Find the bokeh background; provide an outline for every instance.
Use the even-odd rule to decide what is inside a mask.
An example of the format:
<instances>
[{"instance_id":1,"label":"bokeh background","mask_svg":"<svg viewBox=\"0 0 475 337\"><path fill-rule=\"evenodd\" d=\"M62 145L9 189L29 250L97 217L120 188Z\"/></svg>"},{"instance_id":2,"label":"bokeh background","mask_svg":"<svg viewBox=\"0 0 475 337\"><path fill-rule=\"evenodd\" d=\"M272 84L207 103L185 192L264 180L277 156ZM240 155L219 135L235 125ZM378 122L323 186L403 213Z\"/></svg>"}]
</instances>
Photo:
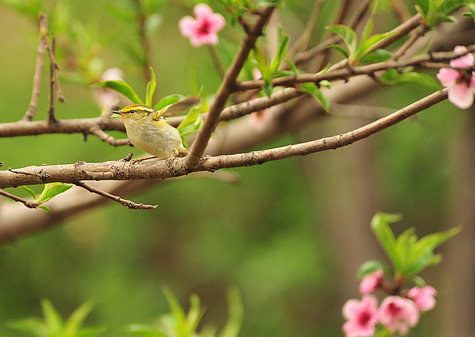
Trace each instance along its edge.
<instances>
[{"instance_id":1,"label":"bokeh background","mask_svg":"<svg viewBox=\"0 0 475 337\"><path fill-rule=\"evenodd\" d=\"M227 316L226 293L230 286L238 286L245 306L242 336L341 336L341 309L347 298L359 298L356 270L367 259L385 259L368 225L375 212L403 213L405 219L394 227L397 233L414 226L420 236L462 224L465 230L439 250L445 255L442 263L425 271L422 276L439 291L437 308L423 316L420 324L408 336L471 336L475 333L474 264L474 199L475 148L473 110L460 111L446 101L398 125L346 148L244 168L230 170L241 178L237 185L214 179L186 178L165 181L148 190L130 197L133 201L160 205L155 211L133 211L114 203L82 213L51 229L0 245L0 336L23 336L7 327L9 321L30 316L41 316L40 298L49 298L65 318L91 296L98 302L86 322L109 328L102 336L128 336L124 329L130 323L150 323L168 310L162 289L167 284L187 308L190 294L197 293L206 309L203 324L222 328ZM56 107L59 119L97 117L101 109L93 100L89 86L99 71L118 66L124 71L126 80L141 94L146 84L134 59L127 51L137 40L134 28L126 19L119 20L112 1L44 1L41 9L52 17L58 7L67 8L70 16L63 18L63 26L80 21L86 30L79 32L76 46L82 58L98 58L86 64L90 67L88 77L78 77L64 70L62 86L67 102ZM169 1L160 6L160 26L153 36L153 60L160 96L192 93L190 73L209 95L218 88L220 79L205 48L195 49L178 32L178 19L191 14L192 2ZM35 21L0 2L0 123L21 119L29 104L36 57L37 27ZM19 168L31 165L72 163L79 160L94 162L120 159L130 152L129 148L115 148L91 136L85 143L81 134L63 135L58 134L0 139L0 160L5 167ZM305 128L261 144L257 148L268 148L346 132L371 120L327 115ZM354 103L398 109L430 93L428 89L410 86L375 90ZM303 30L314 1L287 1L278 15L285 29L294 36ZM330 19L335 16L339 1L326 3L316 31L316 42ZM397 26L397 18L388 11L383 11L376 29L383 31ZM44 75L37 120L46 118L48 86ZM240 39L239 29L227 27L219 36L230 45ZM214 9L226 15L219 4L210 3ZM27 197L22 191L8 191Z\"/></svg>"}]
</instances>

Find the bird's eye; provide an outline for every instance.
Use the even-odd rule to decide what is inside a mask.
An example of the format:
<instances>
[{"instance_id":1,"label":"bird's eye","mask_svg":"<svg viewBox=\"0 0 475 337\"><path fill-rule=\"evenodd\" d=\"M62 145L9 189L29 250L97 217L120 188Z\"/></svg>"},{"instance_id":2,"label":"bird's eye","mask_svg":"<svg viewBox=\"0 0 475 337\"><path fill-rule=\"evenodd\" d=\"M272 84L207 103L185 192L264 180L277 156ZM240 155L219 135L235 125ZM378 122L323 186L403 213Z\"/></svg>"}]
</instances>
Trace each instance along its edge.
<instances>
[{"instance_id":1,"label":"bird's eye","mask_svg":"<svg viewBox=\"0 0 475 337\"><path fill-rule=\"evenodd\" d=\"M130 113L132 114L136 112L136 110L129 110L129 114Z\"/></svg>"}]
</instances>

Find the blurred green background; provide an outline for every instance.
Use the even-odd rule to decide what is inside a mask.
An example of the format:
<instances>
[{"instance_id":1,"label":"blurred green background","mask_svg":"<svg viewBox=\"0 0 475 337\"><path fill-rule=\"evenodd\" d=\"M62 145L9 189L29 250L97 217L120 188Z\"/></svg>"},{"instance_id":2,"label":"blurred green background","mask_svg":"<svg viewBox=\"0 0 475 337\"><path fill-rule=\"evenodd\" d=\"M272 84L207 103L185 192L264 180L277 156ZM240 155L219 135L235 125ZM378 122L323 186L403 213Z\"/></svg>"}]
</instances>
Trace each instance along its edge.
<instances>
[{"instance_id":1,"label":"blurred green background","mask_svg":"<svg viewBox=\"0 0 475 337\"><path fill-rule=\"evenodd\" d=\"M473 111L461 111L444 102L368 139L343 149L233 170L240 178L240 184L232 185L218 180L192 178L166 181L143 193L131 197L133 201L160 205L155 211L133 211L114 203L70 219L60 226L0 246L0 336L23 336L6 326L10 320L41 315L40 299L45 297L51 300L64 317L91 296L98 302L87 320L87 325L100 325L109 328L102 336L127 336L123 329L130 323L150 323L168 309L161 287L168 285L186 307L191 294L196 292L207 309L202 323L222 327L227 317L226 290L235 284L242 293L245 314L241 336L341 336L341 308L348 298L359 298L356 271L365 260L384 258L369 228L370 219L378 211L404 214L404 221L396 226L397 233L414 225L420 236L462 224L465 231L443 247L445 254L442 264L421 275L439 291L438 306L423 316L421 324L409 336L453 336L456 327L474 331L473 293L474 289L473 241L474 195L472 187L474 168ZM185 15L191 15L192 2L170 1L160 6L162 23L153 37L153 60L160 96L177 93L190 94L189 75L196 67L196 80L209 95L218 88L219 79L205 48L194 49L178 32L178 20ZM35 22L0 2L0 68L0 123L21 119L29 104L36 57L37 29ZM70 9L67 23L79 20L89 34L83 51L103 62L97 69L120 67L126 79L142 97L146 86L135 62L125 51L128 43L137 43L130 23L120 21L112 13L113 1L44 1L43 10L52 17L57 4ZM72 163L79 160L94 162L120 159L129 152L129 148L115 148L91 136L84 143L82 134L5 138L0 139L0 160L6 167L19 168L31 165ZM95 76L73 82L74 76L63 79L62 86L67 102L57 106L57 117L67 119L99 116L100 112L88 86ZM345 132L368 121L338 117L321 118L300 133L281 137L260 146L268 148ZM363 104L399 109L430 93L427 89L408 87L374 91ZM313 6L313 1L287 1L279 16L286 30L295 34L302 30ZM46 118L48 88L45 75L36 119ZM236 42L241 35L230 27L219 35L224 40ZM382 13L381 30L398 24L390 13ZM338 2L330 2L324 7L326 20L334 15ZM210 3L215 10L223 9L218 4ZM23 196L22 191L9 189L13 193ZM320 21L318 32L328 22Z\"/></svg>"}]
</instances>

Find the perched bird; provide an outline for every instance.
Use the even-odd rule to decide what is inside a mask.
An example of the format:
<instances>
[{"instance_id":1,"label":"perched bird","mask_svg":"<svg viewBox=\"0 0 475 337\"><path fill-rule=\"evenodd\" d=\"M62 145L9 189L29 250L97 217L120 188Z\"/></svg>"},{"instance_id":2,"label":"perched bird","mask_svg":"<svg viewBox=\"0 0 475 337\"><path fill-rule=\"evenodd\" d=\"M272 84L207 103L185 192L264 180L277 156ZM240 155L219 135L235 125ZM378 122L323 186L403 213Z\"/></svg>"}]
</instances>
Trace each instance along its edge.
<instances>
[{"instance_id":1,"label":"perched bird","mask_svg":"<svg viewBox=\"0 0 475 337\"><path fill-rule=\"evenodd\" d=\"M118 111L112 111L121 117L124 123L129 140L134 146L158 158L164 158L180 156L185 156L188 152L184 146L178 130L169 124L163 117L165 113L170 114L174 114L181 113L201 100L197 97L189 97L172 104L158 111L144 105L138 104L129 105Z\"/></svg>"}]
</instances>

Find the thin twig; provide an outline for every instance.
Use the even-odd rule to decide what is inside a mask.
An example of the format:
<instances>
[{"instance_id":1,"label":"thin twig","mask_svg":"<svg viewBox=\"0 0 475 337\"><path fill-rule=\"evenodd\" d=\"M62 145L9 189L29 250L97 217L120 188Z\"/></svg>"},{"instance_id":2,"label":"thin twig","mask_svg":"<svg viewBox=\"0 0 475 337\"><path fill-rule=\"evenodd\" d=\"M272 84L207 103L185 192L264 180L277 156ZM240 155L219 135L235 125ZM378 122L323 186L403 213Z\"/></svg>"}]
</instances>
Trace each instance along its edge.
<instances>
[{"instance_id":1,"label":"thin twig","mask_svg":"<svg viewBox=\"0 0 475 337\"><path fill-rule=\"evenodd\" d=\"M219 116L225 105L232 91L232 88L235 84L238 76L251 50L254 46L257 39L262 34L263 28L268 21L275 8L276 7L267 7L263 9L256 22L251 28L249 32L245 37L241 48L239 52L227 72L215 97L211 104L207 117L199 131L196 139L192 146L189 154L183 163L191 168L197 165L208 143L209 139L219 120Z\"/></svg>"},{"instance_id":2,"label":"thin twig","mask_svg":"<svg viewBox=\"0 0 475 337\"><path fill-rule=\"evenodd\" d=\"M298 83L312 82L317 83L323 80L327 80L330 81L339 79L348 80L349 78L362 75L373 76L375 72L391 69L399 69L410 66L419 67L423 67L433 61L447 61L462 56L453 52L440 52L419 56L409 59L399 61L395 60L391 60L362 66L330 70L324 73L306 74L276 78L272 81L273 87L282 86L293 86ZM235 89L240 91L261 88L264 84L264 80L254 80L252 81L246 81L238 83ZM475 51L475 45L467 46L467 52L469 53Z\"/></svg>"},{"instance_id":3,"label":"thin twig","mask_svg":"<svg viewBox=\"0 0 475 337\"><path fill-rule=\"evenodd\" d=\"M286 57L289 59L293 59L294 56L299 52L307 49L313 31L325 0L316 1L309 19L307 22L306 26L302 33L294 44L290 48L288 52Z\"/></svg>"},{"instance_id":4,"label":"thin twig","mask_svg":"<svg viewBox=\"0 0 475 337\"><path fill-rule=\"evenodd\" d=\"M121 197L113 195L107 192L98 189L81 181L75 183L75 186L76 185L85 189L92 193L94 193L117 202L124 206L126 206L130 209L142 209L151 210L155 209L158 205L150 205L138 204L133 202L129 200L123 199Z\"/></svg>"},{"instance_id":5,"label":"thin twig","mask_svg":"<svg viewBox=\"0 0 475 337\"><path fill-rule=\"evenodd\" d=\"M63 103L65 103L65 98L60 87L59 79L57 70L60 70L60 68L56 61L55 57L55 53L52 47L52 44L50 43L47 35L45 35L46 47L48 49L48 53L50 61L52 71L52 75L54 78L54 87L56 90L57 96L59 101Z\"/></svg>"},{"instance_id":6,"label":"thin twig","mask_svg":"<svg viewBox=\"0 0 475 337\"><path fill-rule=\"evenodd\" d=\"M22 120L31 121L35 116L38 104L40 92L41 76L42 71L44 64L44 56L46 48L46 42L44 37L47 32L48 19L46 14L40 12L39 19L39 37L37 55L35 73L33 79L33 85L32 94L29 107Z\"/></svg>"},{"instance_id":7,"label":"thin twig","mask_svg":"<svg viewBox=\"0 0 475 337\"><path fill-rule=\"evenodd\" d=\"M145 26L147 17L145 15L142 8L141 1L139 0L135 0L136 7L137 11L136 11L139 33L143 51L143 57L142 70L143 76L146 82L148 82L151 80L151 76L150 69L152 66L151 59L152 61L152 49L149 41L147 36ZM154 93L158 94L157 92Z\"/></svg>"},{"instance_id":8,"label":"thin twig","mask_svg":"<svg viewBox=\"0 0 475 337\"><path fill-rule=\"evenodd\" d=\"M48 111L48 122L51 123L57 123L57 120L55 116L55 104L54 106L55 98L55 66L51 61L50 64L50 90L49 101L50 105ZM51 53L54 55L55 52L56 42L55 36L53 34L52 39Z\"/></svg>"},{"instance_id":9,"label":"thin twig","mask_svg":"<svg viewBox=\"0 0 475 337\"><path fill-rule=\"evenodd\" d=\"M129 142L130 143L128 139L117 139L110 135L106 133L97 125L95 125L88 130L88 134L89 133L96 136L102 140L102 141L106 142L115 147L129 145Z\"/></svg>"},{"instance_id":10,"label":"thin twig","mask_svg":"<svg viewBox=\"0 0 475 337\"><path fill-rule=\"evenodd\" d=\"M29 201L20 197L14 195L2 190L0 190L0 195L4 196L13 200L16 202L20 202L24 204L26 207L31 208L37 208L38 206L36 203Z\"/></svg>"},{"instance_id":11,"label":"thin twig","mask_svg":"<svg viewBox=\"0 0 475 337\"><path fill-rule=\"evenodd\" d=\"M410 37L399 49L399 50L394 53L394 57L392 57L396 60L403 56L406 52L419 38L423 37L429 28L425 25L421 25L418 29L416 29Z\"/></svg>"}]
</instances>

